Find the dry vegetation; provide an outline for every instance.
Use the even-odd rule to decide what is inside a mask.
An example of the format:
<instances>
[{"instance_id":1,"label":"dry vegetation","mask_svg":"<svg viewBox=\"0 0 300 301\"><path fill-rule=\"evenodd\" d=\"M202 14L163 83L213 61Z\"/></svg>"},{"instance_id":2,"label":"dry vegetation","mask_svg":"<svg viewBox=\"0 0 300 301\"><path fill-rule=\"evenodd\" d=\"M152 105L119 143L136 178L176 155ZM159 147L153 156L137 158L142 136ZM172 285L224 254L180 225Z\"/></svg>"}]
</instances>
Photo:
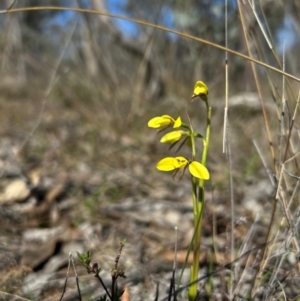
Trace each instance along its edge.
<instances>
[{"instance_id":1,"label":"dry vegetation","mask_svg":"<svg viewBox=\"0 0 300 301\"><path fill-rule=\"evenodd\" d=\"M0 49L1 66L0 97L0 300L60 300L67 273L69 251L73 254L84 300L98 300L102 293L96 280L76 261L76 251L90 250L94 259L108 272L114 263L120 239L127 239L120 261L127 277L120 285L127 284L130 300L154 300L158 283L160 283L158 301L167 296L174 256L175 233L174 226L178 226L178 275L192 235L192 205L187 175L179 184L170 177L155 170L155 164L168 150L160 145L156 135L147 128L147 121L153 116L167 114L175 116L189 114L195 127L203 127L202 116L195 115L202 103L189 103L195 80L204 80L210 88L210 101L213 108L212 139L208 167L212 175L207 187L200 274L216 271L199 282L201 300L300 300L299 277L299 150L299 109L296 105L300 78L300 64L298 51L300 43L300 7L297 1L283 1L257 1L256 8L258 17L274 48L270 49L248 1L230 2L228 18L228 47L282 70L282 54L275 51L283 45L282 35L286 35L285 71L299 78L298 82L285 78L285 84L281 74L253 65L258 77L255 82L250 61L229 54L229 127L231 158L222 152L225 79L224 62L226 53L207 45L153 28L136 24L130 30L127 24L104 16L79 13L68 14L49 10L1 14ZM128 1L120 8L130 17L166 26L225 46L224 6L217 1L182 1L162 4L158 1ZM73 6L106 12L111 1L78 1ZM74 272L71 268L64 300L78 300ZM68 1L18 1L13 8L37 5L69 5ZM235 262L230 266L231 226L234 219ZM0 9L8 8L11 1L2 1ZM232 194L234 201L234 217L230 208ZM290 25L279 35L287 19ZM176 300L187 298L184 290ZM188 272L181 281L188 284ZM103 272L105 281L109 283L108 273Z\"/></svg>"}]
</instances>

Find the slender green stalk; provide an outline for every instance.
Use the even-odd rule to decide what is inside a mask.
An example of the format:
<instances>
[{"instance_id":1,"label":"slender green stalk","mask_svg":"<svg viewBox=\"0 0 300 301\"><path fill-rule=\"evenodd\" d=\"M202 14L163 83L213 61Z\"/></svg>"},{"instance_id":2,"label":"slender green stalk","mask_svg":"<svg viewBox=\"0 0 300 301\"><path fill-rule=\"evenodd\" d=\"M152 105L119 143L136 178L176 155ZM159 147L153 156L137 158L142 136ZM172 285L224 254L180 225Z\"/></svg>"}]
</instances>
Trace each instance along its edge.
<instances>
[{"instance_id":1,"label":"slender green stalk","mask_svg":"<svg viewBox=\"0 0 300 301\"><path fill-rule=\"evenodd\" d=\"M193 263L191 267L190 276L190 283L193 280L197 279L199 270L199 266L200 244L200 239L198 231L200 219L198 217L198 205L199 201L198 199L196 178L191 175L192 187L193 204L194 222L194 234L192 242L191 242L193 246ZM194 300L197 294L197 284L195 284L190 287L189 292L189 300ZM192 158L195 159L196 155L196 147L195 138L193 134L191 136L192 154ZM191 129L193 133L192 126L191 128Z\"/></svg>"},{"instance_id":2,"label":"slender green stalk","mask_svg":"<svg viewBox=\"0 0 300 301\"><path fill-rule=\"evenodd\" d=\"M204 145L202 156L202 162L201 162L205 167L206 165L208 155L209 147L210 134L211 130L211 107L209 107L208 102L209 101L205 101L207 112L207 118L206 133ZM201 179L199 181L199 187L204 187L204 181L205 180Z\"/></svg>"},{"instance_id":3,"label":"slender green stalk","mask_svg":"<svg viewBox=\"0 0 300 301\"><path fill-rule=\"evenodd\" d=\"M190 287L188 295L190 301L194 301L197 296L197 284L196 280L198 279L199 269L200 246L201 240L202 224L202 220L204 204L204 179L199 179L198 193L194 191L197 188L193 184L193 195L194 215L194 228L195 233L193 247L194 247L193 252L193 262L191 267L190 278L190 283L195 283ZM211 107L209 107L207 99L205 101L207 112L206 137L205 137L201 163L205 166L207 161L209 146L210 133L211 115ZM198 196L196 200L194 200L194 195ZM192 146L193 148L194 139L192 139ZM192 183L194 184L193 180L196 180L192 178Z\"/></svg>"},{"instance_id":4,"label":"slender green stalk","mask_svg":"<svg viewBox=\"0 0 300 301\"><path fill-rule=\"evenodd\" d=\"M197 190L197 184L196 179L195 177L191 175L192 189L193 206L194 212L194 217L196 213L197 214L198 199ZM195 160L196 156L196 145L194 133L192 126L191 124L190 129L192 133L191 138L192 156L192 160Z\"/></svg>"}]
</instances>

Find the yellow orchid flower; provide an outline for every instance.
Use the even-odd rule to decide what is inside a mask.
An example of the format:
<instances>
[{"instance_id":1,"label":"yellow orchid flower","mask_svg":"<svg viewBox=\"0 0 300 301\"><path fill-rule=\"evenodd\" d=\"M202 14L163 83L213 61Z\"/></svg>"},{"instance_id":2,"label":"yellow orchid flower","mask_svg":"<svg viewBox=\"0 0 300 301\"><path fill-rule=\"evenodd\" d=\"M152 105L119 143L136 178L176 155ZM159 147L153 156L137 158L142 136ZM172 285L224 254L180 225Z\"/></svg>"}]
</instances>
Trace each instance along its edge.
<instances>
[{"instance_id":1,"label":"yellow orchid flower","mask_svg":"<svg viewBox=\"0 0 300 301\"><path fill-rule=\"evenodd\" d=\"M179 157L167 157L159 161L156 166L158 170L163 171L170 171L175 170L172 177L174 178L180 168L184 168L183 172L180 178L182 177L188 165L190 173L195 177L204 180L208 180L210 177L209 173L206 167L200 163L196 161L190 161L185 158L181 156L177 156Z\"/></svg>"},{"instance_id":2,"label":"yellow orchid flower","mask_svg":"<svg viewBox=\"0 0 300 301\"><path fill-rule=\"evenodd\" d=\"M194 87L193 95L192 96L192 101L195 98L199 96L200 97L204 97L204 99L205 99L209 92L209 90L205 83L201 81L197 81Z\"/></svg>"},{"instance_id":3,"label":"yellow orchid flower","mask_svg":"<svg viewBox=\"0 0 300 301\"><path fill-rule=\"evenodd\" d=\"M178 162L175 157L166 157L158 162L156 167L157 167L158 170L163 171L171 171L177 168Z\"/></svg>"},{"instance_id":4,"label":"yellow orchid flower","mask_svg":"<svg viewBox=\"0 0 300 301\"><path fill-rule=\"evenodd\" d=\"M172 126L175 128L177 128L181 126L181 119L179 116L175 121L175 119L168 115L163 115L161 116L152 118L148 123L148 127L153 128L165 128L171 126Z\"/></svg>"},{"instance_id":5,"label":"yellow orchid flower","mask_svg":"<svg viewBox=\"0 0 300 301\"><path fill-rule=\"evenodd\" d=\"M173 131L164 135L161 139L160 142L163 143L170 143L172 144L180 140L185 132L186 131L178 130L177 131Z\"/></svg>"}]
</instances>

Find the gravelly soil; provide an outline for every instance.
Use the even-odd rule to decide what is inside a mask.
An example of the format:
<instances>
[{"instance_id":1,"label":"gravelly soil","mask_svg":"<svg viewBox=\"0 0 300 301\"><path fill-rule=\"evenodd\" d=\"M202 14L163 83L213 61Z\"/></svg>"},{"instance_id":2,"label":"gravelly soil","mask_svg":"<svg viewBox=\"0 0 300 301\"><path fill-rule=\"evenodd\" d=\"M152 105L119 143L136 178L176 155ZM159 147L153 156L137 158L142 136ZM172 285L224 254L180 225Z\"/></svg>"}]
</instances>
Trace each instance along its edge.
<instances>
[{"instance_id":1,"label":"gravelly soil","mask_svg":"<svg viewBox=\"0 0 300 301\"><path fill-rule=\"evenodd\" d=\"M162 152L153 141L155 134L144 137L143 144L129 136L117 137L104 131L95 139L96 145L92 146L82 139L93 132L88 125L83 125L78 132L73 127L78 121L75 113L65 111L66 120L59 122L49 115L41 126L41 130L19 151L25 137L14 134L14 129L4 126L0 146L1 193L0 198L0 279L1 300L18 300L17 295L33 300L59 300L64 288L70 258L74 259L84 300L96 300L103 294L95 278L78 263L76 252L91 251L93 262L98 262L104 271L102 275L105 283L110 284L109 273L119 249L119 241L125 237L127 241L119 263L127 277L119 283L127 286L131 300L154 300L159 282L159 301L167 296L173 264L175 241L178 247L176 276L180 274L193 233L193 215L189 180L187 174L180 183L172 180L170 174L162 174L155 170L155 163ZM200 299L226 300L231 292L239 301L248 294L258 271L265 245L265 240L273 206L275 191L266 173L259 176L240 180L234 187L234 233L236 252L233 258L239 258L230 266L231 226L230 185L221 183L226 177L217 166L216 155L212 153L212 165L217 185L213 186L211 181L207 183L205 214L203 224L200 264L203 280L199 282ZM275 226L279 230L276 243L270 252L264 270L272 271L272 265L280 267L272 286L267 287L267 279L259 285L256 281L252 300L277 298L281 299L283 290L289 298L294 298L300 291L295 284L299 279L296 256L287 250L284 243L290 233L282 228L276 226L281 221L282 211L278 205ZM73 267L70 268L64 300L77 300L78 296ZM286 253L284 261L279 265L277 256L271 257L275 254ZM188 283L188 269L183 273L182 284ZM229 285L230 269L235 283ZM186 289L177 298L185 299ZM204 276L210 271L217 272L209 277ZM213 282L214 289L210 296L210 287Z\"/></svg>"}]
</instances>

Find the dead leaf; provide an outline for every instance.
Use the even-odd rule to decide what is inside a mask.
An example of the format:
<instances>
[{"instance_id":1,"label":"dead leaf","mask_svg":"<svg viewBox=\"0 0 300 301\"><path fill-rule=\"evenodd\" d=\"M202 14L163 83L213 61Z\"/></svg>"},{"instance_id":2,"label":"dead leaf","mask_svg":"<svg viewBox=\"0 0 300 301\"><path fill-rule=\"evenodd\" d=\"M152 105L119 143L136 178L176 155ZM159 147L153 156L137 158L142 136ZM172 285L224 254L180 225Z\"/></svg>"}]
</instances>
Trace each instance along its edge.
<instances>
[{"instance_id":1,"label":"dead leaf","mask_svg":"<svg viewBox=\"0 0 300 301\"><path fill-rule=\"evenodd\" d=\"M128 286L126 285L124 289L124 292L122 296L121 301L130 301L130 298Z\"/></svg>"}]
</instances>

